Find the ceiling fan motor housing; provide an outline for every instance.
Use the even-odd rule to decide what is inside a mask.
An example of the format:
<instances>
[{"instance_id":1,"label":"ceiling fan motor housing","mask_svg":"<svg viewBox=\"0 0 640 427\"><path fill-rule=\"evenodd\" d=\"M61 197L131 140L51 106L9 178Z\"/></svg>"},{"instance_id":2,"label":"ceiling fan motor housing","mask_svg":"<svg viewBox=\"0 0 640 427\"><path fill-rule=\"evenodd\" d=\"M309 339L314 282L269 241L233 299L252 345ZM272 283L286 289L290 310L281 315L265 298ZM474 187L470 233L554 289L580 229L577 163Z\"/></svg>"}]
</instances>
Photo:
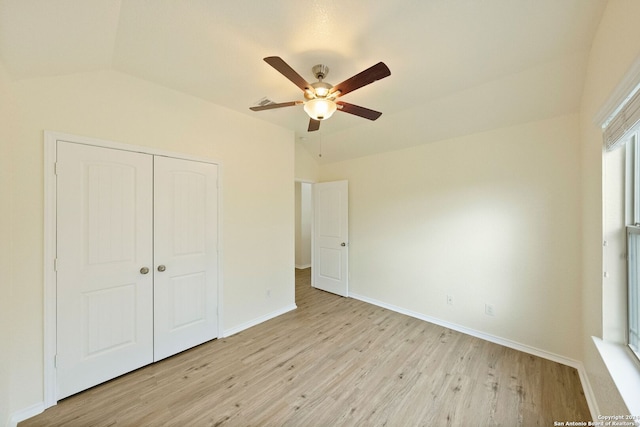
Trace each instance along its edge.
<instances>
[{"instance_id":1,"label":"ceiling fan motor housing","mask_svg":"<svg viewBox=\"0 0 640 427\"><path fill-rule=\"evenodd\" d=\"M305 93L305 97L308 99L321 98L325 98L333 87L331 84L321 81L317 81L319 82L311 83L313 90L311 93Z\"/></svg>"}]
</instances>

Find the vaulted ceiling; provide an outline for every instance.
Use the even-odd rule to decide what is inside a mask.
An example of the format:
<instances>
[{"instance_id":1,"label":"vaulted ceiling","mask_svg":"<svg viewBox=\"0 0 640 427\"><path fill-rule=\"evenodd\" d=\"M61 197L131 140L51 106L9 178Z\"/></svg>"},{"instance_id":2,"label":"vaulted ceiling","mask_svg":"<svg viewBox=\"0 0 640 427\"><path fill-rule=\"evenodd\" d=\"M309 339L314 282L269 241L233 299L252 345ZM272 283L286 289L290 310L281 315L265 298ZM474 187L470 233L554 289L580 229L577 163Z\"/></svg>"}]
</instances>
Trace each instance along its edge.
<instances>
[{"instance_id":1,"label":"vaulted ceiling","mask_svg":"<svg viewBox=\"0 0 640 427\"><path fill-rule=\"evenodd\" d=\"M590 45L606 4L604 0L419 0L402 1L318 0L227 1L217 0L0 0L0 61L15 80L107 69L115 70L190 94L239 112L294 130L298 137L317 138L306 132L308 119L300 106L253 113L248 109L264 96L278 103L302 99L301 91L261 59L267 56L280 56L310 82L314 80L310 67L321 62L331 68L326 81L335 84L382 60L391 68L391 76L344 96L345 101L384 112L377 123L339 112L321 125L322 135L351 134L385 120L413 124L412 132L424 131L426 140L574 112L578 109ZM364 148L343 157L367 154ZM394 147L379 146L378 151Z\"/></svg>"}]
</instances>

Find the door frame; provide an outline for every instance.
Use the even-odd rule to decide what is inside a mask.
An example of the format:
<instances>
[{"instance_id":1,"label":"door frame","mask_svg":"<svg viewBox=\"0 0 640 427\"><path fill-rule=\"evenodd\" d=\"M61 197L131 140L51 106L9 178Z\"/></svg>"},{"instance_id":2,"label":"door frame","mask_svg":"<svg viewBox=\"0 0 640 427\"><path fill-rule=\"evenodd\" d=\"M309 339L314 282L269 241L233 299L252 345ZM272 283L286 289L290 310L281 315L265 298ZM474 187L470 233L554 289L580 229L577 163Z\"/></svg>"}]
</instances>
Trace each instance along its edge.
<instances>
[{"instance_id":1,"label":"door frame","mask_svg":"<svg viewBox=\"0 0 640 427\"><path fill-rule=\"evenodd\" d=\"M316 285L313 272L315 267L315 237L316 233L315 228L315 200L316 184L320 184L324 182L321 181L305 179L295 178L293 183L305 183L311 185L311 269L312 273L310 279L310 283L315 289ZM295 263L295 246L294 248L294 265ZM325 182L331 182L330 180ZM349 271L346 272L349 274Z\"/></svg>"},{"instance_id":2,"label":"door frame","mask_svg":"<svg viewBox=\"0 0 640 427\"><path fill-rule=\"evenodd\" d=\"M218 271L217 275L218 289L218 326L217 337L223 337L223 277L222 250L223 246L222 219L223 166L221 162L214 159L157 149L150 147L133 145L53 131L44 130L44 250L43 263L44 267L43 312L43 336L44 340L43 359L44 409L57 404L56 392L57 386L57 375L55 362L57 341L56 294L57 287L56 272L56 227L57 219L56 214L57 197L55 164L57 159L56 150L58 140L68 142L113 149L215 164L218 165L218 202L217 223L218 231L217 245L218 249L217 254Z\"/></svg>"}]
</instances>

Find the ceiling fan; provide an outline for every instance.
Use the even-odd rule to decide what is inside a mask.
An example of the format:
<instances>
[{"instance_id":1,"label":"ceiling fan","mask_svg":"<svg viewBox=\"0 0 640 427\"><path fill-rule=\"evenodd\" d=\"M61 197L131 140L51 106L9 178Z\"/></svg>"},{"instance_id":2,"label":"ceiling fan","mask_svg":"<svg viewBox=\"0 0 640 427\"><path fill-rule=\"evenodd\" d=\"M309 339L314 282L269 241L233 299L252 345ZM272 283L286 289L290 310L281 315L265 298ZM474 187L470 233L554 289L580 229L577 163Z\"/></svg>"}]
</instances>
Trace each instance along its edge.
<instances>
[{"instance_id":1,"label":"ceiling fan","mask_svg":"<svg viewBox=\"0 0 640 427\"><path fill-rule=\"evenodd\" d=\"M390 70L384 63L380 62L344 81L334 86L323 81L330 69L325 65L319 64L312 67L312 71L318 82L309 83L287 64L282 58L274 56L264 58L265 61L301 89L304 93L305 102L301 100L282 103L271 103L264 105L249 107L253 111L260 111L291 106L304 105L304 110L310 117L308 132L319 130L320 122L329 118L336 111L341 111L375 121L382 113L371 109L340 101L335 100L346 94L390 75Z\"/></svg>"}]
</instances>

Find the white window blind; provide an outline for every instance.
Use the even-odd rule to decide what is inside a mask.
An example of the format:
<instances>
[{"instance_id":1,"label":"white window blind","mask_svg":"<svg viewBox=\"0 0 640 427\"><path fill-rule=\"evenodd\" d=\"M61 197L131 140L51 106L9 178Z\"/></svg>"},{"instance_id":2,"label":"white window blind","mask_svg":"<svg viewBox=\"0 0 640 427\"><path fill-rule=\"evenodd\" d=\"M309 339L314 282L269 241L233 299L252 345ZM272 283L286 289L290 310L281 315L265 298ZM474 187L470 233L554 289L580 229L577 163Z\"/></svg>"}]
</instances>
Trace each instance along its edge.
<instances>
[{"instance_id":1,"label":"white window blind","mask_svg":"<svg viewBox=\"0 0 640 427\"><path fill-rule=\"evenodd\" d=\"M640 91L638 86L634 91L622 104L620 108L614 114L606 124L603 129L604 135L604 143L607 151L611 151L624 142L636 125L640 124Z\"/></svg>"}]
</instances>

